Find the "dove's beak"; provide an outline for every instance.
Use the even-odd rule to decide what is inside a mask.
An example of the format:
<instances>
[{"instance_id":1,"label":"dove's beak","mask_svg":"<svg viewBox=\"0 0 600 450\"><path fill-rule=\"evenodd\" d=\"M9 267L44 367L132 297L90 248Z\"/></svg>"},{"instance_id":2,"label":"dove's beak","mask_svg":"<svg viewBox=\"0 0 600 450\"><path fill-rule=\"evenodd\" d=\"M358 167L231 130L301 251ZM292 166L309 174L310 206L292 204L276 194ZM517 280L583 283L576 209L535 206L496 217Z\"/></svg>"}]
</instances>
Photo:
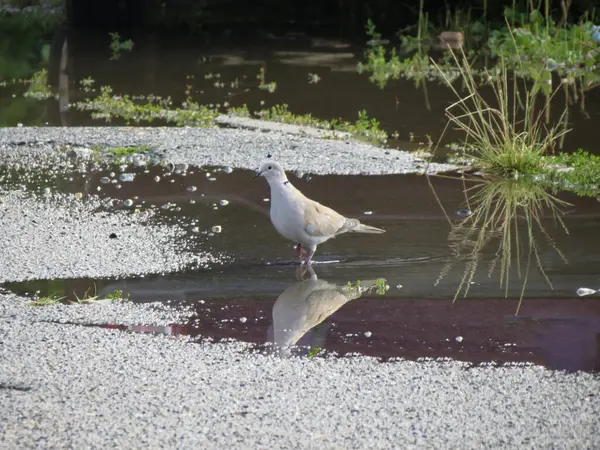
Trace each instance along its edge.
<instances>
[{"instance_id":1,"label":"dove's beak","mask_svg":"<svg viewBox=\"0 0 600 450\"><path fill-rule=\"evenodd\" d=\"M262 174L263 173L259 171L258 170L253 178L255 178L253 179L260 177Z\"/></svg>"}]
</instances>

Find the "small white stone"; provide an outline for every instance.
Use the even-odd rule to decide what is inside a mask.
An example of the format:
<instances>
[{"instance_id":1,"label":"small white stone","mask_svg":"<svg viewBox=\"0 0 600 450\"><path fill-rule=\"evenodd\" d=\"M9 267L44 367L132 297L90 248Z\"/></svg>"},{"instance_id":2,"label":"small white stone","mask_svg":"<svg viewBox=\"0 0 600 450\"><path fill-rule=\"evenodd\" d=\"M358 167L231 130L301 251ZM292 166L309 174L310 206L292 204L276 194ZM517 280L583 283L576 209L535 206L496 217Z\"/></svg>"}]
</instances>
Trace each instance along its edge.
<instances>
[{"instance_id":1,"label":"small white stone","mask_svg":"<svg viewBox=\"0 0 600 450\"><path fill-rule=\"evenodd\" d=\"M592 289L583 287L581 288L580 288L576 291L577 295L581 297L584 296L591 295L595 293L596 293L596 291Z\"/></svg>"},{"instance_id":2,"label":"small white stone","mask_svg":"<svg viewBox=\"0 0 600 450\"><path fill-rule=\"evenodd\" d=\"M271 200L268 198L263 198L263 202L268 202Z\"/></svg>"},{"instance_id":3,"label":"small white stone","mask_svg":"<svg viewBox=\"0 0 600 450\"><path fill-rule=\"evenodd\" d=\"M133 200L129 199L128 199L124 201L124 205L127 207L129 207L133 205Z\"/></svg>"},{"instance_id":4,"label":"small white stone","mask_svg":"<svg viewBox=\"0 0 600 450\"><path fill-rule=\"evenodd\" d=\"M222 206L225 206L229 204L229 201L224 199L220 201L220 205Z\"/></svg>"},{"instance_id":5,"label":"small white stone","mask_svg":"<svg viewBox=\"0 0 600 450\"><path fill-rule=\"evenodd\" d=\"M154 177L154 181L158 183L160 180L161 179L160 176L159 177L158 175Z\"/></svg>"},{"instance_id":6,"label":"small white stone","mask_svg":"<svg viewBox=\"0 0 600 450\"><path fill-rule=\"evenodd\" d=\"M229 174L233 172L233 169L230 167L225 167L223 171L227 174Z\"/></svg>"},{"instance_id":7,"label":"small white stone","mask_svg":"<svg viewBox=\"0 0 600 450\"><path fill-rule=\"evenodd\" d=\"M458 336L454 339L459 343L461 343L463 341L463 337L462 336Z\"/></svg>"},{"instance_id":8,"label":"small white stone","mask_svg":"<svg viewBox=\"0 0 600 450\"><path fill-rule=\"evenodd\" d=\"M135 177L135 174L131 173L123 173L119 176L119 180L122 182L133 182Z\"/></svg>"},{"instance_id":9,"label":"small white stone","mask_svg":"<svg viewBox=\"0 0 600 450\"><path fill-rule=\"evenodd\" d=\"M374 213L371 211L365 211L364 214L367 215L371 215Z\"/></svg>"},{"instance_id":10,"label":"small white stone","mask_svg":"<svg viewBox=\"0 0 600 450\"><path fill-rule=\"evenodd\" d=\"M211 232L217 233L221 233L222 229L223 228L219 225L214 225L216 226L213 226L211 230L213 231Z\"/></svg>"},{"instance_id":11,"label":"small white stone","mask_svg":"<svg viewBox=\"0 0 600 450\"><path fill-rule=\"evenodd\" d=\"M189 186L187 189L187 191L191 192L195 192L197 189L197 187L195 186Z\"/></svg>"},{"instance_id":12,"label":"small white stone","mask_svg":"<svg viewBox=\"0 0 600 450\"><path fill-rule=\"evenodd\" d=\"M368 331L366 331L365 333L364 331L364 336L368 338L370 338L372 336L372 332Z\"/></svg>"},{"instance_id":13,"label":"small white stone","mask_svg":"<svg viewBox=\"0 0 600 450\"><path fill-rule=\"evenodd\" d=\"M238 320L242 323L246 323L247 322L247 318L246 317L242 317Z\"/></svg>"}]
</instances>

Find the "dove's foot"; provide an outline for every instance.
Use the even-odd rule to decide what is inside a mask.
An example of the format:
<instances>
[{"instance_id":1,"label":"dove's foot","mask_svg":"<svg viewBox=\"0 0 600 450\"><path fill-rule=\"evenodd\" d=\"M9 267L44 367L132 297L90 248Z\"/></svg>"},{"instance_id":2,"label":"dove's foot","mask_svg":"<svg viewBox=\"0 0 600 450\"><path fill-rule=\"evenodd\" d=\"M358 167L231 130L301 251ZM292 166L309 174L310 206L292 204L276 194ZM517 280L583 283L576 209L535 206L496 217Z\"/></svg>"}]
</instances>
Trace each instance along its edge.
<instances>
[{"instance_id":1,"label":"dove's foot","mask_svg":"<svg viewBox=\"0 0 600 450\"><path fill-rule=\"evenodd\" d=\"M295 247L295 251L298 258L302 258L303 250L303 249L300 243L298 243Z\"/></svg>"}]
</instances>

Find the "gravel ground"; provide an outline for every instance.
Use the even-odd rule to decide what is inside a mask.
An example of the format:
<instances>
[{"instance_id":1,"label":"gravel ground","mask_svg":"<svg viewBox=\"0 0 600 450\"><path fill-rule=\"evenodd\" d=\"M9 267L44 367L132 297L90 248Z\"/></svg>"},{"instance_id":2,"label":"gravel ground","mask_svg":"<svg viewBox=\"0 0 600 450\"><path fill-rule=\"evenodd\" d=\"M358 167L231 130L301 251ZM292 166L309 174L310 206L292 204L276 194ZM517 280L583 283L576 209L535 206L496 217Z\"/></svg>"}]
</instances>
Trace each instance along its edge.
<instances>
[{"instance_id":1,"label":"gravel ground","mask_svg":"<svg viewBox=\"0 0 600 450\"><path fill-rule=\"evenodd\" d=\"M185 250L188 238L182 227L152 224L152 220L143 214L135 215L124 211L102 212L98 210L104 203L93 196L81 202L73 196L58 195L48 198L40 198L17 191L3 192L0 187L0 253L2 260L0 267L0 282L39 279L90 277L121 277L133 274L160 273L177 271L188 265L204 267L219 260L209 254L197 255Z\"/></svg>"},{"instance_id":2,"label":"gravel ground","mask_svg":"<svg viewBox=\"0 0 600 450\"><path fill-rule=\"evenodd\" d=\"M249 353L241 343L201 344L180 338L125 333L120 331L46 322L54 316L92 322L112 307L101 305L41 308L28 307L24 299L0 295L0 408L0 445L4 448L464 448L598 448L600 444L600 379L590 374L566 374L532 366L469 369L455 362L407 362L380 363L370 358L319 359L285 359ZM137 307L143 320L165 320L164 312L154 313L147 307Z\"/></svg>"},{"instance_id":3,"label":"gravel ground","mask_svg":"<svg viewBox=\"0 0 600 450\"><path fill-rule=\"evenodd\" d=\"M353 141L326 140L308 136L290 134L275 131L269 132L241 129L207 128L160 128L93 127L63 128L58 127L36 128L0 128L0 164L23 164L30 166L46 165L53 161L60 160L66 146L91 148L97 145L115 147L148 145L171 162L198 165L215 165L246 169L256 169L269 153L287 169L318 174L398 174L422 172L425 164L407 152L383 149L366 144ZM430 172L453 170L454 166L442 164L433 164L428 167Z\"/></svg>"}]
</instances>

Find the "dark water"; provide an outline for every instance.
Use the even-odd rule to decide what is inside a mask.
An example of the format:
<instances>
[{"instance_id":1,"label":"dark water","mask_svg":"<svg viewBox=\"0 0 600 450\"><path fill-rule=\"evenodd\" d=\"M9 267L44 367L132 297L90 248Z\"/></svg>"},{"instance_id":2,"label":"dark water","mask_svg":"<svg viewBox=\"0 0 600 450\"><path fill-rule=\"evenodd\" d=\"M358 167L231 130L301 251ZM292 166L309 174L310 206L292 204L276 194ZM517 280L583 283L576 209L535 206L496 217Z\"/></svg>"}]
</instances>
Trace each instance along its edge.
<instances>
[{"instance_id":1,"label":"dark water","mask_svg":"<svg viewBox=\"0 0 600 450\"><path fill-rule=\"evenodd\" d=\"M72 299L95 290L102 296L121 288L135 302L170 302L176 306L191 306L195 313L187 323L175 323L164 329L144 326L126 328L134 331L186 334L203 338L236 338L256 344L258 350L272 351L265 343L293 342L343 354L355 352L381 357L449 357L474 362L497 361L530 361L561 369L600 370L600 302L597 295L579 299L575 292L579 287L600 288L600 257L595 250L600 242L600 202L564 194L562 198L570 202L563 220L571 233L567 235L549 215L542 220L548 232L569 261L567 265L552 247L540 239L540 260L555 289L551 289L538 269L531 270L521 311L515 316L523 281L513 272L505 300L498 269L488 277L487 264L495 258L496 243L486 248L481 256L481 265L467 298L453 299L465 269L465 263L455 259L448 244L449 225L424 176L313 176L310 181L289 177L304 193L347 215L388 230L384 235L344 235L319 246L314 266L316 281L303 272L294 260L293 247L276 233L268 220L268 186L262 179L254 180L252 172L238 171L228 174L217 168L190 169L185 176L156 167L126 171L136 174L133 182L101 183L102 177L110 178L110 170L46 181L43 173L27 187L35 192L49 184L69 193L97 194L115 199L113 208L126 208L124 202L130 198L142 210L152 207L158 221L176 222L190 230L190 237L220 224L222 232L196 242L198 252L210 251L230 256L232 261L214 269L159 276L134 277L124 280L45 280L5 285L17 293L58 293ZM430 179L452 221L462 219L455 212L465 208L461 181L438 177ZM346 285L360 280L362 285L383 277L391 288L383 295L377 295L374 289L353 300ZM21 183L24 178L17 172L10 172L4 184ZM436 284L446 264L455 261L454 267Z\"/></svg>"},{"instance_id":2,"label":"dark water","mask_svg":"<svg viewBox=\"0 0 600 450\"><path fill-rule=\"evenodd\" d=\"M364 59L364 47L343 40L294 34L278 38L273 36L243 41L235 41L228 38L176 37L153 34L135 34L131 36L135 43L132 53L124 52L119 60L111 60L110 41L108 34L73 32L57 34L52 41L48 71L49 81L60 95L58 100L53 99L42 101L22 97L25 87L21 84L0 87L0 126L29 125L104 125L104 120L93 120L88 112L81 112L67 106L92 95L97 95L100 86L111 85L115 94L136 96L153 94L172 98L174 106L180 106L189 85L193 100L206 105L221 105L220 110L225 112L226 106L247 106L253 111L279 104L287 104L294 114L309 114L322 119L342 118L354 122L360 110L366 110L370 117L376 118L389 133L398 132L398 137L390 140L391 146L403 149L416 149L431 138L435 142L441 136L446 124L444 113L446 107L456 100L447 88L434 80L416 87L414 81L392 81L384 90L368 81L368 74L357 74L356 65ZM576 103L570 107L569 125L572 129L565 141L565 150L574 150L580 147L592 152L597 152L597 124L600 120L600 90L592 89L586 96L584 113ZM257 75L264 69L265 82L277 82L277 89L272 93L259 89ZM91 94L81 91L80 80L91 76L95 81L96 93ZM565 100L558 95L552 111L557 120ZM443 139L444 143L457 142L461 137L449 130ZM123 123L117 119L111 123Z\"/></svg>"}]
</instances>

